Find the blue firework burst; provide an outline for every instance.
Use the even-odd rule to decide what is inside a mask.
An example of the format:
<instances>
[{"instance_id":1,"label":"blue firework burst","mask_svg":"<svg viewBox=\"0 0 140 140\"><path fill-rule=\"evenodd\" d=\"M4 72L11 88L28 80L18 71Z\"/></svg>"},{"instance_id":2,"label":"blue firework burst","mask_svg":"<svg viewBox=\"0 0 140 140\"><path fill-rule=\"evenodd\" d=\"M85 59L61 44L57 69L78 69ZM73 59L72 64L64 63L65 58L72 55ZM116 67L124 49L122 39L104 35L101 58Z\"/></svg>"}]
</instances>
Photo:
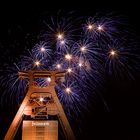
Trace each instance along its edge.
<instances>
[{"instance_id":1,"label":"blue firework burst","mask_svg":"<svg viewBox=\"0 0 140 140\"><path fill-rule=\"evenodd\" d=\"M78 18L73 20L73 18L69 17L55 18L57 19L51 18L50 23L45 22L45 28L42 29L40 34L38 38L40 38L39 42L35 44L31 50L28 50L27 54L22 56L18 64L13 66L9 66L12 68L6 70L4 75L1 78L1 86L8 87L8 90L4 92L11 95L11 97L16 95L21 96L23 95L28 85L28 81L23 79L18 76L18 71L23 70L56 70L60 71L62 70L66 70L66 74L65 79L62 83L58 83L56 89L60 100L64 105L66 111L69 116L72 110L77 113L80 112L81 108L85 107L85 104L89 104L88 99L92 97L94 98L94 91L98 90L103 84L106 72L114 76L123 78L124 74L132 78L134 71L139 69L139 56L137 53L137 47L125 40L123 36L120 39L120 35L125 35L125 31L122 33L120 21L116 20L117 18L107 16L99 17L98 16L87 18ZM47 86L46 79L40 79L36 79L36 83L41 86Z\"/></svg>"}]
</instances>

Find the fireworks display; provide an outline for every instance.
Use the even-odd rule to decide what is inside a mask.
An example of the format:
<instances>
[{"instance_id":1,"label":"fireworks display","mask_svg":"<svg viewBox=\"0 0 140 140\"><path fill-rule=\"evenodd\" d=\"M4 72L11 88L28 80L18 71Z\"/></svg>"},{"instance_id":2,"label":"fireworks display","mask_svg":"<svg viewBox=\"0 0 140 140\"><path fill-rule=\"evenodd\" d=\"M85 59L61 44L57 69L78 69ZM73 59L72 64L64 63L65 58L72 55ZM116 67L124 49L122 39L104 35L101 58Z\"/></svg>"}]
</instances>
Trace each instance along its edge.
<instances>
[{"instance_id":1,"label":"fireworks display","mask_svg":"<svg viewBox=\"0 0 140 140\"><path fill-rule=\"evenodd\" d=\"M103 84L105 81L104 79L106 75L114 77L121 78L125 76L133 78L133 73L139 69L139 55L137 55L137 46L132 42L127 39L126 35L127 35L123 24L117 18L106 16L98 16L87 18L78 18L74 20L70 17L61 17L56 20L52 17L49 23L45 22L45 28L40 31L39 37L39 41L33 46L31 50L26 51L27 53L21 56L21 58L18 63L11 66L7 66L3 73L0 80L1 86L6 88L5 92L2 96L1 101L2 103L4 99L7 100L12 100L13 96L17 96L17 101L20 103L26 93L26 90L28 86L28 80L18 76L18 72L21 70L55 70L59 71L66 70L66 74L65 79L61 79L61 81L57 81L56 91L61 102L64 106L67 115L71 118L71 110L77 115L81 112L81 108L85 108L85 107L89 102L89 98L94 98L94 95ZM40 78L36 80L36 84L40 86L47 86L51 80L49 77L46 79Z\"/></svg>"}]
</instances>

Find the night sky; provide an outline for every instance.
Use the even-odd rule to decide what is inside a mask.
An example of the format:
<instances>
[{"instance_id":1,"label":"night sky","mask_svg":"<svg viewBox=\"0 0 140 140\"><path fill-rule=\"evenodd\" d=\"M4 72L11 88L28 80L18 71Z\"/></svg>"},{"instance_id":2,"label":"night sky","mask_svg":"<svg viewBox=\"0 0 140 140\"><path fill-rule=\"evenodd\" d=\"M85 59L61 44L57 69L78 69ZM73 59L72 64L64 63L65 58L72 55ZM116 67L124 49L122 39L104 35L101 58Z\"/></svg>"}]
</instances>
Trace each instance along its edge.
<instances>
[{"instance_id":1,"label":"night sky","mask_svg":"<svg viewBox=\"0 0 140 140\"><path fill-rule=\"evenodd\" d=\"M60 11L66 13L72 11L76 14L80 16L94 16L96 12L108 13L113 12L119 15L123 15L126 19L131 28L137 37L137 41L140 41L140 15L139 17L140 10L138 2L131 2L127 1L122 3L118 1L106 2L96 2L86 1L76 3L71 1L64 1L64 3L60 2L56 2L44 3L41 2L25 3L20 2L16 3L6 3L0 5L0 53L1 51L0 60L0 69L2 69L6 63L11 64L18 61L19 57L24 53L26 49L30 49L38 40L37 36L38 36L40 30L40 26L42 26L42 19L47 15L51 16L56 15ZM119 81L115 79L108 78L106 83L103 89L101 89L101 93L108 106L108 111L104 106L99 96L97 96L98 100L95 105L95 103L91 103L94 107L87 112L83 112L84 116L82 127L81 125L82 133L77 137L80 139L98 140L102 139L115 140L126 140L130 139L132 140L136 140L140 139L140 90L139 92L140 75L138 72L134 80L127 80ZM18 107L16 104L13 107L2 104L0 104L0 140L3 138Z\"/></svg>"}]
</instances>

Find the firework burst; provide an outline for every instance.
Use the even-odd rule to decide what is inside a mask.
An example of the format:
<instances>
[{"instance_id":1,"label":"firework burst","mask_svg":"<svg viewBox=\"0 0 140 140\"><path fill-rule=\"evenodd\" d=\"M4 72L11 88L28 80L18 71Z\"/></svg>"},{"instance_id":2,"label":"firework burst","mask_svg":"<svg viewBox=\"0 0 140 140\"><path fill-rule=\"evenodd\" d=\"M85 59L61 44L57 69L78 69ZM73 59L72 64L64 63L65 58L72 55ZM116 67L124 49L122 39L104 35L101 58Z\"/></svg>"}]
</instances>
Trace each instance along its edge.
<instances>
[{"instance_id":1,"label":"firework burst","mask_svg":"<svg viewBox=\"0 0 140 140\"><path fill-rule=\"evenodd\" d=\"M116 19L108 16L100 17L95 16L95 17L83 19L78 18L74 21L73 18L57 18L56 21L53 17L48 23L44 21L45 25L45 29L41 30L39 37L41 41L35 44L32 49L28 51L28 53L22 56L18 64L13 66L8 67L4 73L1 77L1 86L7 89L3 95L3 98L8 93L12 100L12 96L23 97L25 91L28 86L28 81L19 77L18 72L21 70L56 70L60 71L62 70L66 70L66 75L64 80L57 84L56 89L58 93L58 96L64 107L69 117L71 111L76 112L76 114L80 112L81 108L85 108L85 104L89 103L88 101L89 97L95 98L93 91L98 90L103 84L104 80L104 76L108 73L112 76L118 77L118 75L122 78L124 74L132 78L134 71L139 69L139 56L136 52L138 47L135 47L126 40L120 38L119 35L123 32L119 30L121 25L120 22L115 20ZM47 83L52 79L46 78L48 79L36 79L36 83L41 86L47 86ZM74 26L74 22L76 22L76 26ZM86 23L80 25L78 23Z\"/></svg>"}]
</instances>

